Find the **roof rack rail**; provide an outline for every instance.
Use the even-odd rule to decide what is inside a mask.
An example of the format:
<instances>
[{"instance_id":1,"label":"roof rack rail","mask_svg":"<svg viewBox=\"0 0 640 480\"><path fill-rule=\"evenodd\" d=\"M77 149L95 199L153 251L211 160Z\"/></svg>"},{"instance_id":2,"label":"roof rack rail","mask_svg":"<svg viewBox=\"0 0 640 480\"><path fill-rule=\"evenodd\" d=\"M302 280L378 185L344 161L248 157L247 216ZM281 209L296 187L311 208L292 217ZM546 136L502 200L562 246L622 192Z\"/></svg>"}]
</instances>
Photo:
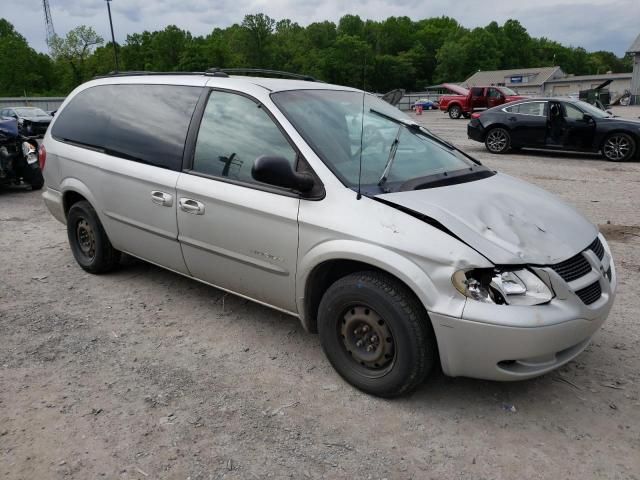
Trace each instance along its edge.
<instances>
[{"instance_id":1,"label":"roof rack rail","mask_svg":"<svg viewBox=\"0 0 640 480\"><path fill-rule=\"evenodd\" d=\"M114 77L137 76L154 76L187 75L196 75L201 76L206 74L206 72L187 72L183 71L169 72L145 71L112 71L107 74L95 76L94 79L109 78Z\"/></svg>"},{"instance_id":2,"label":"roof rack rail","mask_svg":"<svg viewBox=\"0 0 640 480\"><path fill-rule=\"evenodd\" d=\"M256 68L212 68L207 70L206 74L209 74L215 76L220 76L219 73L244 75L249 74L258 74L275 76L287 78L297 79L314 82L320 81L313 77L313 76L282 71L276 70Z\"/></svg>"},{"instance_id":3,"label":"roof rack rail","mask_svg":"<svg viewBox=\"0 0 640 480\"><path fill-rule=\"evenodd\" d=\"M222 77L229 77L229 74L237 74L242 75L257 74L288 78L297 79L314 82L322 82L311 76L282 71L266 69L248 68L233 68L223 69L214 67L208 69L204 72L186 72L182 71L170 72L144 71L112 71L107 74L95 76L94 79L134 76L154 76L187 75Z\"/></svg>"}]
</instances>

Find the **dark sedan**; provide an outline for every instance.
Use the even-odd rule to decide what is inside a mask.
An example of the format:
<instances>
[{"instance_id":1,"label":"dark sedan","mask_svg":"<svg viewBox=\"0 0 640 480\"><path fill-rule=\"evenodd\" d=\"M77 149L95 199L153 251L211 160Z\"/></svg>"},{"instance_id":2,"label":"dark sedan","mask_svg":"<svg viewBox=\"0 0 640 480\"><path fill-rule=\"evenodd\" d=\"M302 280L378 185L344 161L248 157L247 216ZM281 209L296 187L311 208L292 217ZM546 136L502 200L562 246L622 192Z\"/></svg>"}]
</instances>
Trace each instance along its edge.
<instances>
[{"instance_id":1,"label":"dark sedan","mask_svg":"<svg viewBox=\"0 0 640 480\"><path fill-rule=\"evenodd\" d=\"M581 101L562 98L545 98L521 100L473 114L467 128L468 137L479 142L483 142L489 152L499 154L504 153L511 149L529 148L601 153L606 160L615 161L627 161L637 156L640 149L640 121L619 118Z\"/></svg>"},{"instance_id":2,"label":"dark sedan","mask_svg":"<svg viewBox=\"0 0 640 480\"><path fill-rule=\"evenodd\" d=\"M43 137L52 119L52 116L41 109L36 107L11 107L0 110L0 117L13 118L17 120L20 134L25 136L32 137L34 136Z\"/></svg>"}]
</instances>

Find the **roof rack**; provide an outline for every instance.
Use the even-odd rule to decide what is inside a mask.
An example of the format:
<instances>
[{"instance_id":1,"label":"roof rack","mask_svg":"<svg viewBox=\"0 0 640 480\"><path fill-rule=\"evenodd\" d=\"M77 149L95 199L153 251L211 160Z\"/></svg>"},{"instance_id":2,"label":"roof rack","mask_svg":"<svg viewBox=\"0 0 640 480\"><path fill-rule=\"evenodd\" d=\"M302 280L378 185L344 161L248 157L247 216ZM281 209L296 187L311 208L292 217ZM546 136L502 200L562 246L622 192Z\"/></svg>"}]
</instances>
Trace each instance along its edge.
<instances>
[{"instance_id":1,"label":"roof rack","mask_svg":"<svg viewBox=\"0 0 640 480\"><path fill-rule=\"evenodd\" d=\"M206 74L206 72L167 72L145 71L112 71L107 74L95 76L94 79L108 78L115 77L138 76L158 76L183 75L196 75L201 76Z\"/></svg>"},{"instance_id":2,"label":"roof rack","mask_svg":"<svg viewBox=\"0 0 640 480\"><path fill-rule=\"evenodd\" d=\"M297 79L314 82L319 81L312 76L308 75L268 69L252 68L209 68L205 74L216 76L223 76L219 73L245 75L253 74L257 74L274 76L288 78Z\"/></svg>"},{"instance_id":3,"label":"roof rack","mask_svg":"<svg viewBox=\"0 0 640 480\"><path fill-rule=\"evenodd\" d=\"M287 78L297 79L314 82L319 82L314 77L307 75L275 70L265 69L243 68L231 68L225 69L215 68L211 68L203 72L178 72L134 71L113 71L104 75L94 76L95 79L116 77L137 76L152 76L189 75L221 77L229 77L229 74L247 75L254 74L266 75Z\"/></svg>"}]
</instances>

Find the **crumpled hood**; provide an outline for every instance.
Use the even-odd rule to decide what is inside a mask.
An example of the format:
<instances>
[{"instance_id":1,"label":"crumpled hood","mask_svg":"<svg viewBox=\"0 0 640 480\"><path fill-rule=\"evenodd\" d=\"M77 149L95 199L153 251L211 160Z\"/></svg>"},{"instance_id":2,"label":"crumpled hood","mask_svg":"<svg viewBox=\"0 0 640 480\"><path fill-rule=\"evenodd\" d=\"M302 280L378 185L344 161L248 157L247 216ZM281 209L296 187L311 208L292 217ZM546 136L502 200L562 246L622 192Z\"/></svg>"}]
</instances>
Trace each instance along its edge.
<instances>
[{"instance_id":1,"label":"crumpled hood","mask_svg":"<svg viewBox=\"0 0 640 480\"><path fill-rule=\"evenodd\" d=\"M551 194L535 186L507 175L499 173L488 178L460 184L421 190L383 194L376 197L432 218L438 221L464 242L485 256L495 264L530 264L545 265L554 264L567 259L586 248L597 235L597 228L574 209Z\"/></svg>"},{"instance_id":2,"label":"crumpled hood","mask_svg":"<svg viewBox=\"0 0 640 480\"><path fill-rule=\"evenodd\" d=\"M21 117L25 120L27 120L31 122L44 123L50 123L53 117L47 116L37 115L39 116L27 116Z\"/></svg>"}]
</instances>

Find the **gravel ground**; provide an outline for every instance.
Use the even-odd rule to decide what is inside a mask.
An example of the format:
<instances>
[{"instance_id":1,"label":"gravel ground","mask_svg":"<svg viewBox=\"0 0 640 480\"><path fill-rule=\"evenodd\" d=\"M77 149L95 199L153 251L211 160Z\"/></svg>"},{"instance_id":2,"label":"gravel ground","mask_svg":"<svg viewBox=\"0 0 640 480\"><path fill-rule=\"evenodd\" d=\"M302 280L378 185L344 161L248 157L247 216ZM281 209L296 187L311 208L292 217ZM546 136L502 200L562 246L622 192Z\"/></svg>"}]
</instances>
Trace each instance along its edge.
<instances>
[{"instance_id":1,"label":"gravel ground","mask_svg":"<svg viewBox=\"0 0 640 480\"><path fill-rule=\"evenodd\" d=\"M48 214L38 193L19 189L0 191L0 477L13 479L166 478L189 479L334 478L363 479L557 479L561 478L640 479L640 340L638 287L635 279L640 273L640 163L612 164L590 156L525 152L501 156L489 156L483 145L466 140L466 121L454 121L439 112L427 112L419 118L430 128L494 168L529 181L558 194L601 227L611 244L619 273L619 294L608 321L582 356L560 370L537 379L515 383L498 383L434 375L411 397L389 401L366 396L343 382L324 358L316 336L305 333L296 320L143 262L128 260L118 272L103 276L88 275L75 264L67 245L65 229ZM640 113L627 108L623 113L636 116Z\"/></svg>"}]
</instances>

